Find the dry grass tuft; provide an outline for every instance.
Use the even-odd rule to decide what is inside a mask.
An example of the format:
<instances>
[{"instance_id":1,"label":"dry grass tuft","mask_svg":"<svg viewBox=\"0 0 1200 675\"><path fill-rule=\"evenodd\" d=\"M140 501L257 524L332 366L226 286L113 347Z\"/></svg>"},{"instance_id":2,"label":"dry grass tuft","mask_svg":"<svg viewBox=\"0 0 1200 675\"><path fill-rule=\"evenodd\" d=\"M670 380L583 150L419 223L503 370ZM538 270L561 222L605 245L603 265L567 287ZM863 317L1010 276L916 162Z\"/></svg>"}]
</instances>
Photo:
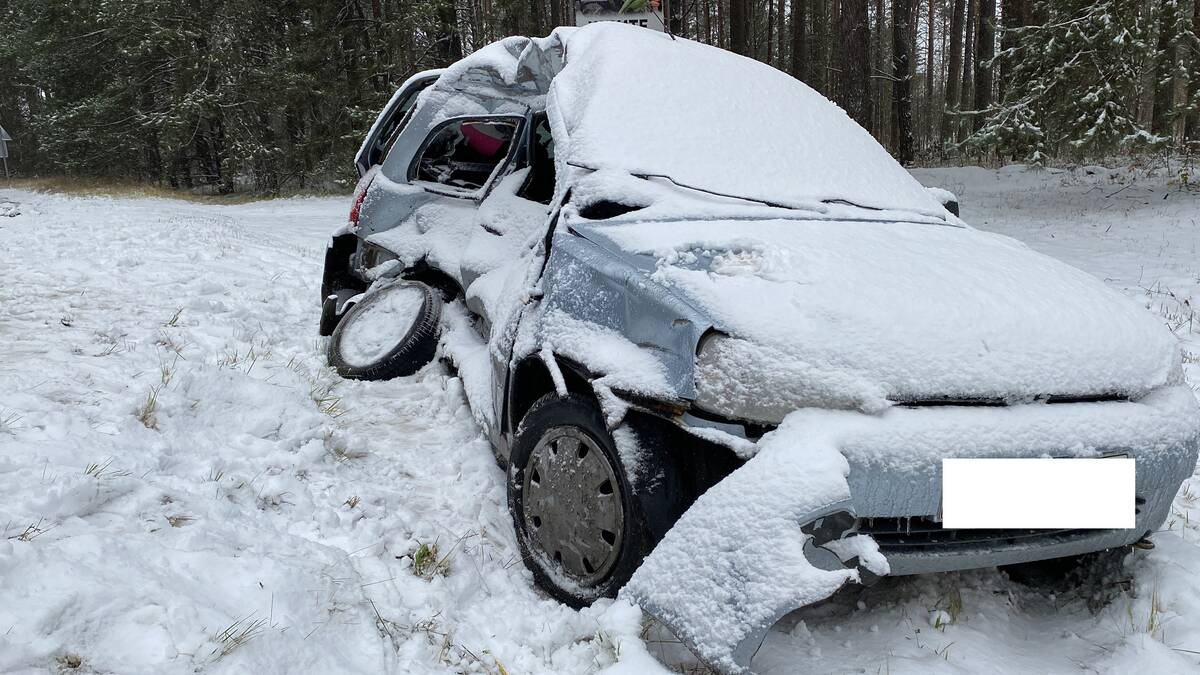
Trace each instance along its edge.
<instances>
[{"instance_id":1,"label":"dry grass tuft","mask_svg":"<svg viewBox=\"0 0 1200 675\"><path fill-rule=\"evenodd\" d=\"M354 459L359 459L367 456L366 453L358 452L349 450L343 441L337 437L335 430L331 429L326 429L323 434L323 444L326 451L335 462L343 462Z\"/></svg>"},{"instance_id":2,"label":"dry grass tuft","mask_svg":"<svg viewBox=\"0 0 1200 675\"><path fill-rule=\"evenodd\" d=\"M154 344L164 348L174 353L178 357L182 358L182 351L188 346L186 342L180 342L170 335L165 331L160 331L155 339Z\"/></svg>"},{"instance_id":3,"label":"dry grass tuft","mask_svg":"<svg viewBox=\"0 0 1200 675\"><path fill-rule=\"evenodd\" d=\"M134 415L147 429L158 430L156 413L157 409L157 398L160 387L151 387L144 402L135 409Z\"/></svg>"},{"instance_id":4,"label":"dry grass tuft","mask_svg":"<svg viewBox=\"0 0 1200 675\"><path fill-rule=\"evenodd\" d=\"M171 527L178 528L182 527L193 521L194 517L183 515L175 515L173 516L167 516L167 520Z\"/></svg>"},{"instance_id":5,"label":"dry grass tuft","mask_svg":"<svg viewBox=\"0 0 1200 675\"><path fill-rule=\"evenodd\" d=\"M215 659L227 656L240 647L265 633L269 623L267 618L250 620L251 614L234 622L213 638L217 645L212 654Z\"/></svg>"},{"instance_id":6,"label":"dry grass tuft","mask_svg":"<svg viewBox=\"0 0 1200 675\"><path fill-rule=\"evenodd\" d=\"M963 613L964 607L960 590L957 588L952 588L946 595L939 599L935 610L943 610L949 617L949 622L943 622L939 615L935 622L934 628L944 631L947 625L957 624L960 617Z\"/></svg>"},{"instance_id":7,"label":"dry grass tuft","mask_svg":"<svg viewBox=\"0 0 1200 675\"><path fill-rule=\"evenodd\" d=\"M11 434L15 434L18 422L22 419L22 415L14 411L6 411L0 408L0 432L5 432Z\"/></svg>"},{"instance_id":8,"label":"dry grass tuft","mask_svg":"<svg viewBox=\"0 0 1200 675\"><path fill-rule=\"evenodd\" d=\"M130 475L129 471L110 469L112 462L112 458L108 458L101 463L89 463L83 471L84 475L93 477L97 480L105 480Z\"/></svg>"},{"instance_id":9,"label":"dry grass tuft","mask_svg":"<svg viewBox=\"0 0 1200 675\"><path fill-rule=\"evenodd\" d=\"M29 542L53 528L53 527L42 528L43 519L39 518L38 523L32 523L19 533L8 537L8 539L15 539L24 542Z\"/></svg>"},{"instance_id":10,"label":"dry grass tuft","mask_svg":"<svg viewBox=\"0 0 1200 675\"><path fill-rule=\"evenodd\" d=\"M166 198L206 204L243 204L275 198L276 196L247 193L228 195L205 194L124 180L66 176L17 179L11 181L11 188L85 196L134 197L147 198Z\"/></svg>"},{"instance_id":11,"label":"dry grass tuft","mask_svg":"<svg viewBox=\"0 0 1200 675\"><path fill-rule=\"evenodd\" d=\"M335 383L331 382L327 383L320 383L314 380L310 385L310 396L316 404L319 411L336 419L349 412L341 404L342 400L340 396L335 395L332 391Z\"/></svg>"},{"instance_id":12,"label":"dry grass tuft","mask_svg":"<svg viewBox=\"0 0 1200 675\"><path fill-rule=\"evenodd\" d=\"M161 386L169 385L173 378L176 366L179 359L180 358L177 352L175 358L168 364L160 358L159 364L160 378Z\"/></svg>"},{"instance_id":13,"label":"dry grass tuft","mask_svg":"<svg viewBox=\"0 0 1200 675\"><path fill-rule=\"evenodd\" d=\"M439 552L436 542L432 544L420 543L417 549L411 556L413 562L412 569L414 575L427 580L431 579L435 576L445 576L449 574L450 568L448 558L453 549L444 555L439 557Z\"/></svg>"}]
</instances>

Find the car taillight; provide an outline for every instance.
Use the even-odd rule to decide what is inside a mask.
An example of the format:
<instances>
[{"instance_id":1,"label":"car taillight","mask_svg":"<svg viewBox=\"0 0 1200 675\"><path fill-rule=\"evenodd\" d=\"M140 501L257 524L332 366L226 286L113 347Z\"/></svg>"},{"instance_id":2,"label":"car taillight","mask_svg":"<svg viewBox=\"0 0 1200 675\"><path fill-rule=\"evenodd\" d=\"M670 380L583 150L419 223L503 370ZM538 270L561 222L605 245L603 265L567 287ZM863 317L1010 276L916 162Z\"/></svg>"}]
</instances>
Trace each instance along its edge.
<instances>
[{"instance_id":1,"label":"car taillight","mask_svg":"<svg viewBox=\"0 0 1200 675\"><path fill-rule=\"evenodd\" d=\"M361 209L367 192L367 185L364 185L362 189L357 194L349 215L349 222L352 227L358 227Z\"/></svg>"}]
</instances>

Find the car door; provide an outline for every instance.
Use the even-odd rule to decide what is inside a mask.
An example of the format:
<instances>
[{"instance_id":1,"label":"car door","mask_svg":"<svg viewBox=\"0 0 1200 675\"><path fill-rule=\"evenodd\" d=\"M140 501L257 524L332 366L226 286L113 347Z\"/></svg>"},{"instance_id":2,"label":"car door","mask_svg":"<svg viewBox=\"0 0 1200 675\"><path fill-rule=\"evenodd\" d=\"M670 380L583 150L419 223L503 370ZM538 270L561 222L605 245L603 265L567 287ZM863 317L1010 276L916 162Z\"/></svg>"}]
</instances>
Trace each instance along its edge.
<instances>
[{"instance_id":1,"label":"car door","mask_svg":"<svg viewBox=\"0 0 1200 675\"><path fill-rule=\"evenodd\" d=\"M450 118L433 125L416 144L401 157L395 158L399 144L385 160L384 170L391 175L376 174L366 194L359 222L360 236L390 252L410 266L422 262L441 271L463 285L461 262L470 235L478 228L478 209L494 186L508 174L521 151L525 117L517 115L470 115Z\"/></svg>"},{"instance_id":2,"label":"car door","mask_svg":"<svg viewBox=\"0 0 1200 675\"><path fill-rule=\"evenodd\" d=\"M475 275L467 287L465 300L469 309L480 318L478 324L488 340L491 371L491 417L488 428L493 447L504 458L507 454L507 439L500 421L504 419L510 362L521 316L537 303L531 301L531 291L536 286L543 267L546 233L553 219L553 199L555 192L554 142L545 113L528 115L525 127L524 150L511 174L498 185L480 207L480 227L473 235L464 258L464 276Z\"/></svg>"},{"instance_id":3,"label":"car door","mask_svg":"<svg viewBox=\"0 0 1200 675\"><path fill-rule=\"evenodd\" d=\"M371 167L381 163L388 150L402 129L421 92L434 83L444 70L439 69L420 72L406 80L397 90L384 109L378 116L364 140L355 158L355 168L360 179Z\"/></svg>"}]
</instances>

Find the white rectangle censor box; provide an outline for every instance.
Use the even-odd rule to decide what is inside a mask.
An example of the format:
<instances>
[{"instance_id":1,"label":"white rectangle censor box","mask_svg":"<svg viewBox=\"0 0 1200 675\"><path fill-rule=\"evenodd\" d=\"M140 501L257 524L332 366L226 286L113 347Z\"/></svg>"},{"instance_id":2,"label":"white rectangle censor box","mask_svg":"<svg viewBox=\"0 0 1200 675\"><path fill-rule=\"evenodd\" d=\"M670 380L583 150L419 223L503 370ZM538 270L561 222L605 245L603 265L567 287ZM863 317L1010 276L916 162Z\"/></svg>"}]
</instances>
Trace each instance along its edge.
<instances>
[{"instance_id":1,"label":"white rectangle censor box","mask_svg":"<svg viewBox=\"0 0 1200 675\"><path fill-rule=\"evenodd\" d=\"M1116 458L1030 458L942 459L943 528L1009 529L1086 529L1133 528L1135 524L1135 459L1120 457Z\"/></svg>"}]
</instances>

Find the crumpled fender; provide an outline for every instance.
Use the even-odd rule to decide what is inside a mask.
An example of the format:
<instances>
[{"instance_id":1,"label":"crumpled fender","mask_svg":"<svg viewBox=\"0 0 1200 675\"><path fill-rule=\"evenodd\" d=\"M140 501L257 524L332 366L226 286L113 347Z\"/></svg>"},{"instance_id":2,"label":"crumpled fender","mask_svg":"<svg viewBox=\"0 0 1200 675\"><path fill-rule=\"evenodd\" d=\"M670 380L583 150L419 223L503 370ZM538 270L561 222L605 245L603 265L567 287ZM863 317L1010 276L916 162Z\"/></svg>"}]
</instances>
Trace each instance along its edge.
<instances>
[{"instance_id":1,"label":"crumpled fender","mask_svg":"<svg viewBox=\"0 0 1200 675\"><path fill-rule=\"evenodd\" d=\"M761 440L759 454L699 498L660 542L623 590L621 595L664 624L707 665L723 673L748 673L750 662L771 627L787 613L829 597L849 582L869 583L888 572L887 563L870 537L855 534L845 458L829 443L796 443L795 429L786 422Z\"/></svg>"}]
</instances>

